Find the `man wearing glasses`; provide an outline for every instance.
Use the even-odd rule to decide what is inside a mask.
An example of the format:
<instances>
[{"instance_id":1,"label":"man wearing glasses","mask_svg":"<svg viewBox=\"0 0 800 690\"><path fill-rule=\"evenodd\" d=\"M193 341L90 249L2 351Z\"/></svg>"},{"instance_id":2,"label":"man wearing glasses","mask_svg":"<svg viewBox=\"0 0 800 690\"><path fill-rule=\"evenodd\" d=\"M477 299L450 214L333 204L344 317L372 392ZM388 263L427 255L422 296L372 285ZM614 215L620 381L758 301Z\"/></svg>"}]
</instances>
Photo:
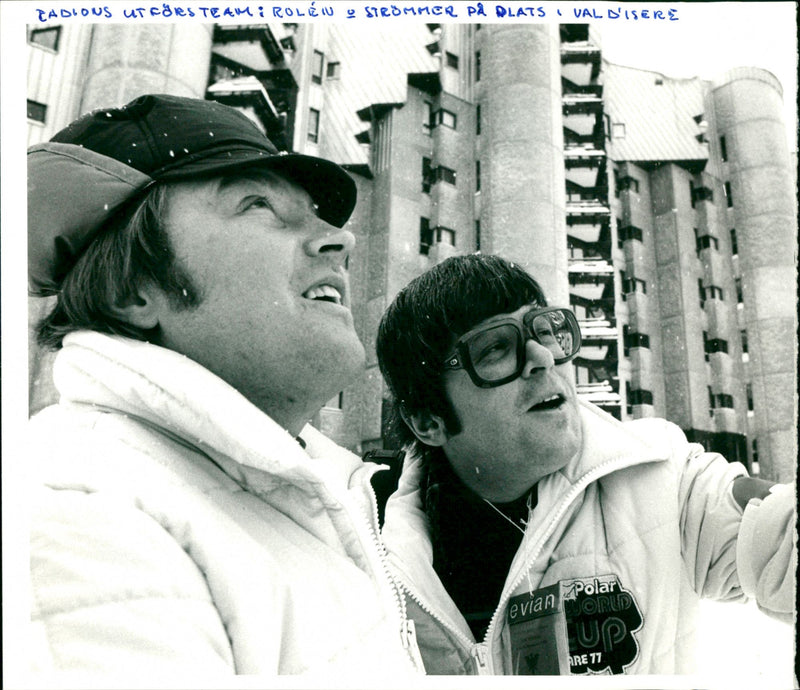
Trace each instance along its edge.
<instances>
[{"instance_id":1,"label":"man wearing glasses","mask_svg":"<svg viewBox=\"0 0 800 690\"><path fill-rule=\"evenodd\" d=\"M754 596L764 611L792 621L794 496L791 488L747 477L743 467L688 441L676 426L656 418L622 424L593 405L577 400L569 364L581 347L580 328L571 310L548 305L539 284L523 270L497 257L474 255L449 259L411 282L396 298L383 317L376 344L380 366L392 392L398 438L410 448L397 491L387 505L384 538L413 617L428 674L480 673L497 674L690 673L699 598L740 600Z\"/></svg>"}]
</instances>

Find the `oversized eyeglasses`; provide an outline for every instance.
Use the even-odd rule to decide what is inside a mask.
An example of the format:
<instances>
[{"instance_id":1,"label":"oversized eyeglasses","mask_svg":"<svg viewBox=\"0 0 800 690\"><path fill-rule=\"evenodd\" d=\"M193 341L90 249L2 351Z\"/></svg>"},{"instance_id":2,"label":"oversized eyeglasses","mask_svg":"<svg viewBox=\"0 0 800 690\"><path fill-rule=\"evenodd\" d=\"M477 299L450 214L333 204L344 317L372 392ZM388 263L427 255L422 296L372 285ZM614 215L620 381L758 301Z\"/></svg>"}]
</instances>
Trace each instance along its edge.
<instances>
[{"instance_id":1,"label":"oversized eyeglasses","mask_svg":"<svg viewBox=\"0 0 800 690\"><path fill-rule=\"evenodd\" d=\"M582 345L579 325L575 316L569 309L554 307L534 307L519 317L507 317L480 326L467 332L459 338L452 353L444 363L445 369L465 369L475 385L484 388L499 386L515 379L521 375L526 362L525 344L530 338L546 348L552 353L555 365L569 362L577 353Z\"/></svg>"}]
</instances>

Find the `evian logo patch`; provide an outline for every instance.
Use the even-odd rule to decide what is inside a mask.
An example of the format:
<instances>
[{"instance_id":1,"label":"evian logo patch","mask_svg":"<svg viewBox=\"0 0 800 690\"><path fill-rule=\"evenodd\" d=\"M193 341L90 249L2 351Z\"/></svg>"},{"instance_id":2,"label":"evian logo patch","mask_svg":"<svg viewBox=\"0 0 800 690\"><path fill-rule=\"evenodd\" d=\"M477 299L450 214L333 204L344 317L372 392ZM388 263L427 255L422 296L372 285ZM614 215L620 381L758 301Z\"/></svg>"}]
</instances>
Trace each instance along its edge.
<instances>
[{"instance_id":1,"label":"evian logo patch","mask_svg":"<svg viewBox=\"0 0 800 690\"><path fill-rule=\"evenodd\" d=\"M614 674L620 674L635 661L639 653L639 645L633 633L642 628L643 618L638 605L632 593L624 588L616 575L604 575L565 581L561 581L569 650L569 667L572 674L600 673L608 670Z\"/></svg>"}]
</instances>

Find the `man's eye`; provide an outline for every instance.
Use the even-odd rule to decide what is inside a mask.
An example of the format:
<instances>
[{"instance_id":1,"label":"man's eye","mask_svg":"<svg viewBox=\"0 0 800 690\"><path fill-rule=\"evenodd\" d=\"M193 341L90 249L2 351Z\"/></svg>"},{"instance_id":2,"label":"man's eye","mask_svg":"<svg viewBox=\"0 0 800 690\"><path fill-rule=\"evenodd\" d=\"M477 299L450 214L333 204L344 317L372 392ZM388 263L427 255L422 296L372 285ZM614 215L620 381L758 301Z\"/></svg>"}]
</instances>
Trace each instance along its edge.
<instances>
[{"instance_id":1,"label":"man's eye","mask_svg":"<svg viewBox=\"0 0 800 690\"><path fill-rule=\"evenodd\" d=\"M243 205L243 210L256 209L261 208L269 210L274 212L274 210L268 199L265 197L253 197L244 201L246 202Z\"/></svg>"}]
</instances>

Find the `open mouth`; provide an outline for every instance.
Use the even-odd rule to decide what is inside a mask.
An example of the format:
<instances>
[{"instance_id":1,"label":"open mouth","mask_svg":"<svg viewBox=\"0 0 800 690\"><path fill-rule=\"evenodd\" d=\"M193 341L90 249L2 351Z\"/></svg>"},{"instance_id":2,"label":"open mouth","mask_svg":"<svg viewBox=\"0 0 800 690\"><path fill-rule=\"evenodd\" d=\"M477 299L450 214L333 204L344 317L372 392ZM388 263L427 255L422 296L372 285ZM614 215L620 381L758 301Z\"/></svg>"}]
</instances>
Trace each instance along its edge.
<instances>
[{"instance_id":1,"label":"open mouth","mask_svg":"<svg viewBox=\"0 0 800 690\"><path fill-rule=\"evenodd\" d=\"M550 396L544 400L530 407L528 411L543 411L555 409L561 406L565 401L565 397L560 394L555 394Z\"/></svg>"},{"instance_id":2,"label":"open mouth","mask_svg":"<svg viewBox=\"0 0 800 690\"><path fill-rule=\"evenodd\" d=\"M311 288L303 293L303 297L315 301L321 301L328 302L339 305L342 305L342 295L338 289L328 284L322 284Z\"/></svg>"}]
</instances>

